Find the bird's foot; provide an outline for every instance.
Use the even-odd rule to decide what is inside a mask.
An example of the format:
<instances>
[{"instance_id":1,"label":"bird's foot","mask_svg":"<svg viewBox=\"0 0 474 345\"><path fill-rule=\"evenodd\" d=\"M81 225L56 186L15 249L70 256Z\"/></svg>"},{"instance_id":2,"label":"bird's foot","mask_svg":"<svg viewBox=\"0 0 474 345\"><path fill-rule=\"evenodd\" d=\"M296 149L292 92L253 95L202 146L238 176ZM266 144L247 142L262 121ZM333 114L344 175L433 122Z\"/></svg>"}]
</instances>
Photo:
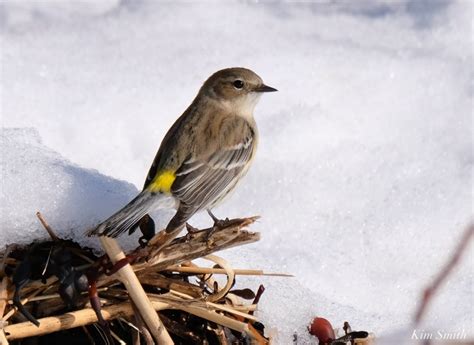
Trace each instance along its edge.
<instances>
[{"instance_id":1,"label":"bird's foot","mask_svg":"<svg viewBox=\"0 0 474 345\"><path fill-rule=\"evenodd\" d=\"M208 213L214 222L213 229L222 229L228 226L233 223L233 220L228 219L230 218L221 219L217 218L210 210L207 210Z\"/></svg>"},{"instance_id":2,"label":"bird's foot","mask_svg":"<svg viewBox=\"0 0 474 345\"><path fill-rule=\"evenodd\" d=\"M188 223L185 224L187 232L187 233L185 236L185 238L186 242L187 242L194 238L194 236L198 234L200 232L202 232L202 230L198 230L200 229L194 227Z\"/></svg>"},{"instance_id":3,"label":"bird's foot","mask_svg":"<svg viewBox=\"0 0 474 345\"><path fill-rule=\"evenodd\" d=\"M184 224L186 225L186 229L188 233L189 234L193 235L200 232L201 230L197 229L199 228L194 227L188 223Z\"/></svg>"}]
</instances>

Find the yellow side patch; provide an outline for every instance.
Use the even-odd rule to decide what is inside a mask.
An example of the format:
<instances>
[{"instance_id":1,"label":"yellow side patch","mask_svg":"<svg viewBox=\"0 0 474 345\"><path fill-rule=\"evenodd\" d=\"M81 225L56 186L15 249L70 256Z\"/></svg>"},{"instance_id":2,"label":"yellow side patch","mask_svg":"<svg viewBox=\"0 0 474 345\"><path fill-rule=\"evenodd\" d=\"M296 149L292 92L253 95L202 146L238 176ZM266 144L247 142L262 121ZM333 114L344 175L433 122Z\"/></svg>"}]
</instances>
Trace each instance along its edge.
<instances>
[{"instance_id":1,"label":"yellow side patch","mask_svg":"<svg viewBox=\"0 0 474 345\"><path fill-rule=\"evenodd\" d=\"M173 171L167 170L165 170L158 173L149 187L152 192L157 192L170 193L171 191L171 187L173 183L176 178L176 176Z\"/></svg>"}]
</instances>

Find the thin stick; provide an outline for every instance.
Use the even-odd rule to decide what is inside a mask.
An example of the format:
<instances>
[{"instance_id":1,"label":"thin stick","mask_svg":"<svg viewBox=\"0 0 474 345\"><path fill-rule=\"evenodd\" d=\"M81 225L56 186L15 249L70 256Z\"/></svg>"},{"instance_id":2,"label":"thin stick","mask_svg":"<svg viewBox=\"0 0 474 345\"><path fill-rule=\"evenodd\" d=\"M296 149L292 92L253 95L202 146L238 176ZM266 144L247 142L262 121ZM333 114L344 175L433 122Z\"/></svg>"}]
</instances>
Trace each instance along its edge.
<instances>
[{"instance_id":1,"label":"thin stick","mask_svg":"<svg viewBox=\"0 0 474 345\"><path fill-rule=\"evenodd\" d=\"M255 321L259 320L254 316L238 310L233 308L233 307L222 304L213 303L213 302L204 301L208 307L213 307L211 308L217 309L228 312L228 313L240 316L247 319ZM178 296L191 300L193 300L192 296L187 295L179 292L170 290L170 292ZM159 299L161 295L153 295L155 298Z\"/></svg>"},{"instance_id":2,"label":"thin stick","mask_svg":"<svg viewBox=\"0 0 474 345\"><path fill-rule=\"evenodd\" d=\"M188 306L180 306L179 309L216 323L220 324L225 327L235 330L241 333L250 334L250 332L247 324L232 318L224 316L215 312L200 308L196 307Z\"/></svg>"},{"instance_id":3,"label":"thin stick","mask_svg":"<svg viewBox=\"0 0 474 345\"><path fill-rule=\"evenodd\" d=\"M225 334L225 332L222 326L221 325L217 325L216 335L218 339L219 343L219 344L224 345L229 344L229 342Z\"/></svg>"},{"instance_id":4,"label":"thin stick","mask_svg":"<svg viewBox=\"0 0 474 345\"><path fill-rule=\"evenodd\" d=\"M59 239L52 229L46 221L40 212L39 211L35 213L37 217L53 241L59 241Z\"/></svg>"},{"instance_id":5,"label":"thin stick","mask_svg":"<svg viewBox=\"0 0 474 345\"><path fill-rule=\"evenodd\" d=\"M177 272L182 273L207 274L226 274L225 270L221 268L194 267L172 266L165 269L165 271ZM293 275L284 273L267 273L262 270L250 269L233 269L235 275L263 276L270 276L289 277L293 277Z\"/></svg>"},{"instance_id":6,"label":"thin stick","mask_svg":"<svg viewBox=\"0 0 474 345\"><path fill-rule=\"evenodd\" d=\"M7 265L10 258L9 257L10 254L16 246L17 245L8 245L5 250L3 254L3 257L0 264L0 277L2 277L5 275L5 271L4 270L6 265Z\"/></svg>"},{"instance_id":7,"label":"thin stick","mask_svg":"<svg viewBox=\"0 0 474 345\"><path fill-rule=\"evenodd\" d=\"M154 345L154 343L153 338L145 324L139 312L134 304L132 302L133 311L134 309L135 322L136 322L139 329L139 333L137 334L138 338L138 342L140 342L140 332L142 335L146 345Z\"/></svg>"},{"instance_id":8,"label":"thin stick","mask_svg":"<svg viewBox=\"0 0 474 345\"><path fill-rule=\"evenodd\" d=\"M113 338L121 345L126 345L126 342L121 339L116 333L111 330L110 331L110 332Z\"/></svg>"},{"instance_id":9,"label":"thin stick","mask_svg":"<svg viewBox=\"0 0 474 345\"><path fill-rule=\"evenodd\" d=\"M448 261L442 269L438 274L432 283L424 290L423 295L422 301L415 315L414 321L416 325L420 322L433 296L447 277L458 263L462 255L466 249L471 239L474 235L474 224L470 224L465 231L458 244L456 248Z\"/></svg>"},{"instance_id":10,"label":"thin stick","mask_svg":"<svg viewBox=\"0 0 474 345\"><path fill-rule=\"evenodd\" d=\"M8 283L8 277L4 276L0 284L0 318L2 318L4 314L5 309L7 304L8 298L8 289L7 291Z\"/></svg>"},{"instance_id":11,"label":"thin stick","mask_svg":"<svg viewBox=\"0 0 474 345\"><path fill-rule=\"evenodd\" d=\"M247 312L246 313L252 312L257 310L257 305L255 304L251 304L249 305L232 305L232 308L237 311Z\"/></svg>"},{"instance_id":12,"label":"thin stick","mask_svg":"<svg viewBox=\"0 0 474 345\"><path fill-rule=\"evenodd\" d=\"M4 312L6 307L8 295L7 286L8 288L8 279L5 275L1 281L0 288L0 318L3 317ZM7 339L6 338L3 328L3 324L0 320L0 345L8 345L9 343Z\"/></svg>"},{"instance_id":13,"label":"thin stick","mask_svg":"<svg viewBox=\"0 0 474 345\"><path fill-rule=\"evenodd\" d=\"M27 297L20 301L21 304L24 305L28 303L32 297L36 296L37 295L41 292L42 292L42 289L38 289L32 293ZM17 310L16 308L12 308L9 312L2 317L1 321L7 321L10 317L14 315Z\"/></svg>"},{"instance_id":14,"label":"thin stick","mask_svg":"<svg viewBox=\"0 0 474 345\"><path fill-rule=\"evenodd\" d=\"M158 344L168 345L174 344L171 338L158 316L133 270L129 263L125 265L125 266L118 270L116 274L121 282L124 284L132 300L135 304L147 326ZM115 263L125 258L125 255L115 239L103 236L101 236L100 240L103 247L112 262Z\"/></svg>"},{"instance_id":15,"label":"thin stick","mask_svg":"<svg viewBox=\"0 0 474 345\"><path fill-rule=\"evenodd\" d=\"M226 305L222 304L218 304L210 302L208 302L208 305L220 310L225 311L231 314L232 314L254 321L258 321L258 319L254 316L244 312L238 310L231 307L227 307Z\"/></svg>"},{"instance_id":16,"label":"thin stick","mask_svg":"<svg viewBox=\"0 0 474 345\"><path fill-rule=\"evenodd\" d=\"M36 280L31 282L25 287L22 289L22 293L24 294L38 289L42 289L46 290L48 289L59 280L56 276L52 276L46 279L46 283L44 283L40 280Z\"/></svg>"},{"instance_id":17,"label":"thin stick","mask_svg":"<svg viewBox=\"0 0 474 345\"><path fill-rule=\"evenodd\" d=\"M140 332L132 332L132 345L141 345ZM135 314L135 316L140 316L137 314ZM151 336L150 334L150 338L153 340Z\"/></svg>"},{"instance_id":18,"label":"thin stick","mask_svg":"<svg viewBox=\"0 0 474 345\"><path fill-rule=\"evenodd\" d=\"M97 317L95 311L89 307L81 310L64 314L59 316L47 317L39 319L40 326L38 327L28 321L6 326L4 330L9 341L35 336L39 336L63 330L79 327L97 322ZM203 318L220 324L225 327L241 332L249 333L248 324L236 320L202 308L190 306L179 306L175 307L151 297L151 303L155 311L172 308L176 308ZM102 308L101 312L105 320L113 319L119 317L125 317L135 314L130 302L124 302Z\"/></svg>"},{"instance_id":19,"label":"thin stick","mask_svg":"<svg viewBox=\"0 0 474 345\"><path fill-rule=\"evenodd\" d=\"M39 296L34 296L36 297L29 298L29 302L40 301L58 298L62 298L61 297L59 293L54 293L50 294L43 294ZM107 286L103 288L100 288L96 290L99 292L103 292L108 290ZM82 292L81 295L86 295L89 293L87 292ZM12 303L10 299L9 302L11 302Z\"/></svg>"},{"instance_id":20,"label":"thin stick","mask_svg":"<svg viewBox=\"0 0 474 345\"><path fill-rule=\"evenodd\" d=\"M28 321L6 326L4 329L8 340L15 340L33 336L38 336L82 326L97 322L97 317L93 309L88 308L77 311L63 314L59 316L47 317L39 319L40 326L38 327ZM106 307L101 310L103 316L105 320L113 319L119 315L124 316L133 315L133 310L129 302L123 302L125 303L116 304Z\"/></svg>"},{"instance_id":21,"label":"thin stick","mask_svg":"<svg viewBox=\"0 0 474 345\"><path fill-rule=\"evenodd\" d=\"M183 340L185 344L202 344L208 343L202 338L197 334L195 332L192 328L187 327L185 323L174 320L163 315L161 315L162 320L165 325L170 332L176 335ZM200 333L202 332L197 332Z\"/></svg>"},{"instance_id":22,"label":"thin stick","mask_svg":"<svg viewBox=\"0 0 474 345\"><path fill-rule=\"evenodd\" d=\"M94 338L92 336L86 326L82 326L82 328L84 332L89 340L89 341L91 344L95 344Z\"/></svg>"},{"instance_id":23,"label":"thin stick","mask_svg":"<svg viewBox=\"0 0 474 345\"><path fill-rule=\"evenodd\" d=\"M264 345L269 344L269 341L262 336L252 325L252 324L249 323L248 326L252 336L254 337L255 341L256 344L260 345Z\"/></svg>"},{"instance_id":24,"label":"thin stick","mask_svg":"<svg viewBox=\"0 0 474 345\"><path fill-rule=\"evenodd\" d=\"M166 277L162 275L157 272L147 272L146 270L139 272L138 277L141 283L169 290L176 290L185 293L194 297L203 297L202 288L198 286L185 281Z\"/></svg>"},{"instance_id":25,"label":"thin stick","mask_svg":"<svg viewBox=\"0 0 474 345\"><path fill-rule=\"evenodd\" d=\"M118 320L126 324L131 328L138 332L139 334L141 331L136 326L124 318L123 317L119 317Z\"/></svg>"},{"instance_id":26,"label":"thin stick","mask_svg":"<svg viewBox=\"0 0 474 345\"><path fill-rule=\"evenodd\" d=\"M9 343L6 337L5 333L3 329L0 329L0 345L9 345Z\"/></svg>"}]
</instances>

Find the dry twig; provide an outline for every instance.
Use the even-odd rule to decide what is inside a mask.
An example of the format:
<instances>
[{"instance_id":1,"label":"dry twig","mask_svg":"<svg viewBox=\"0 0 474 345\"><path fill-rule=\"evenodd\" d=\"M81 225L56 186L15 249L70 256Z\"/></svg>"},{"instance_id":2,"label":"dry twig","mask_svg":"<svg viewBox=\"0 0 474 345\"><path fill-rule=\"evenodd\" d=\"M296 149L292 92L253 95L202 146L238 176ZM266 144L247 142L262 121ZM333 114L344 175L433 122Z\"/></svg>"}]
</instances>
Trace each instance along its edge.
<instances>
[{"instance_id":1,"label":"dry twig","mask_svg":"<svg viewBox=\"0 0 474 345\"><path fill-rule=\"evenodd\" d=\"M192 342L196 341L203 342L219 337L222 341L227 337L234 337L230 331L255 340L264 341L264 336L256 334L249 326L258 319L251 314L256 308L256 304L246 304L235 294L229 292L234 283L236 274L257 275L265 274L260 270L234 270L231 265L221 258L210 254L223 249L257 241L260 234L247 231L245 227L255 221L256 217L236 220L208 236L208 232L204 230L194 234L175 239L166 245L159 241L144 249L138 249L130 254L130 263L122 267L112 276L102 275L94 278L95 286L103 288L95 290L94 305L103 305L101 313L105 320L129 318L138 312L143 318L135 319L147 344L152 342L152 337L145 337L149 329L159 344L171 344L172 340L166 329L178 337ZM54 313L64 308L59 289L60 283L55 275L46 276L46 284L38 280L30 282L21 289L23 296L29 296L22 302L33 304L31 309L40 322L40 328L29 322L12 323L4 328L9 341L32 337L97 323L97 314L93 309L85 308L53 317ZM69 251L75 259L73 270L82 272L99 267L108 267L105 263L85 249L72 245L58 238L40 213L38 217L52 238ZM100 239L112 263L123 262L125 255L114 239L101 237ZM10 261L4 260L10 271L24 261L23 255L29 252L20 250ZM218 268L203 268L195 265L189 260L206 257L217 264ZM119 323L111 323L109 333L120 342L128 341L121 332ZM12 292L4 289L8 294L0 303L7 312L2 319L7 320L16 310L7 303L7 298L11 298ZM212 274L226 274L227 282L220 287L212 278ZM2 285L8 282L8 276L0 281L0 297L3 292ZM133 309L128 300L129 296L137 305L137 310ZM140 335L134 334L134 344L140 344ZM164 325L160 321L157 311L166 310L161 313ZM192 328L201 329L199 335L193 333ZM84 307L85 297L81 297L82 301L79 308ZM118 280L125 285L125 290ZM40 293L44 295L35 298ZM13 322L19 321L12 318Z\"/></svg>"},{"instance_id":2,"label":"dry twig","mask_svg":"<svg viewBox=\"0 0 474 345\"><path fill-rule=\"evenodd\" d=\"M455 250L452 255L448 261L438 274L430 286L429 286L424 290L423 295L422 301L415 315L414 322L416 325L420 322L423 317L428 306L433 296L437 291L460 260L470 241L474 235L474 224L470 224L463 234Z\"/></svg>"},{"instance_id":3,"label":"dry twig","mask_svg":"<svg viewBox=\"0 0 474 345\"><path fill-rule=\"evenodd\" d=\"M132 300L137 307L143 319L156 341L160 344L168 345L174 343L168 333L150 302L130 264L127 264L119 269L116 274L120 280L125 286ZM114 264L121 260L125 259L125 255L115 239L102 236L100 239L103 247Z\"/></svg>"},{"instance_id":4,"label":"dry twig","mask_svg":"<svg viewBox=\"0 0 474 345\"><path fill-rule=\"evenodd\" d=\"M46 221L40 212L38 211L36 214L37 217L43 226L50 236L53 241L59 241L59 239L58 237Z\"/></svg>"}]
</instances>

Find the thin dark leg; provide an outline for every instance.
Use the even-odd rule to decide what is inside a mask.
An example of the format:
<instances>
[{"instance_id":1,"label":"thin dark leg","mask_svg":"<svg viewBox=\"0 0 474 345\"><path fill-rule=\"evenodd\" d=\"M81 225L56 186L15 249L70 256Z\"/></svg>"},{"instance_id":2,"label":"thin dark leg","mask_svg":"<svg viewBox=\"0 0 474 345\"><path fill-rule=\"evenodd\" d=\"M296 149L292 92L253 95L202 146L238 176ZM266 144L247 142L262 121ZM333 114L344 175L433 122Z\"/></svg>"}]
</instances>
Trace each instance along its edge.
<instances>
[{"instance_id":1,"label":"thin dark leg","mask_svg":"<svg viewBox=\"0 0 474 345\"><path fill-rule=\"evenodd\" d=\"M194 227L187 222L185 223L187 224L185 224L187 232L192 235L193 234L195 234L201 231L202 230L198 230L200 229Z\"/></svg>"},{"instance_id":2,"label":"thin dark leg","mask_svg":"<svg viewBox=\"0 0 474 345\"><path fill-rule=\"evenodd\" d=\"M212 218L214 222L214 227L212 228L223 228L229 225L229 219L227 218L223 220L218 218L212 213L210 209L207 209L207 211L210 217Z\"/></svg>"},{"instance_id":3,"label":"thin dark leg","mask_svg":"<svg viewBox=\"0 0 474 345\"><path fill-rule=\"evenodd\" d=\"M214 223L220 222L219 221L219 219L214 215L210 209L207 209L207 212L212 219L213 219Z\"/></svg>"}]
</instances>

